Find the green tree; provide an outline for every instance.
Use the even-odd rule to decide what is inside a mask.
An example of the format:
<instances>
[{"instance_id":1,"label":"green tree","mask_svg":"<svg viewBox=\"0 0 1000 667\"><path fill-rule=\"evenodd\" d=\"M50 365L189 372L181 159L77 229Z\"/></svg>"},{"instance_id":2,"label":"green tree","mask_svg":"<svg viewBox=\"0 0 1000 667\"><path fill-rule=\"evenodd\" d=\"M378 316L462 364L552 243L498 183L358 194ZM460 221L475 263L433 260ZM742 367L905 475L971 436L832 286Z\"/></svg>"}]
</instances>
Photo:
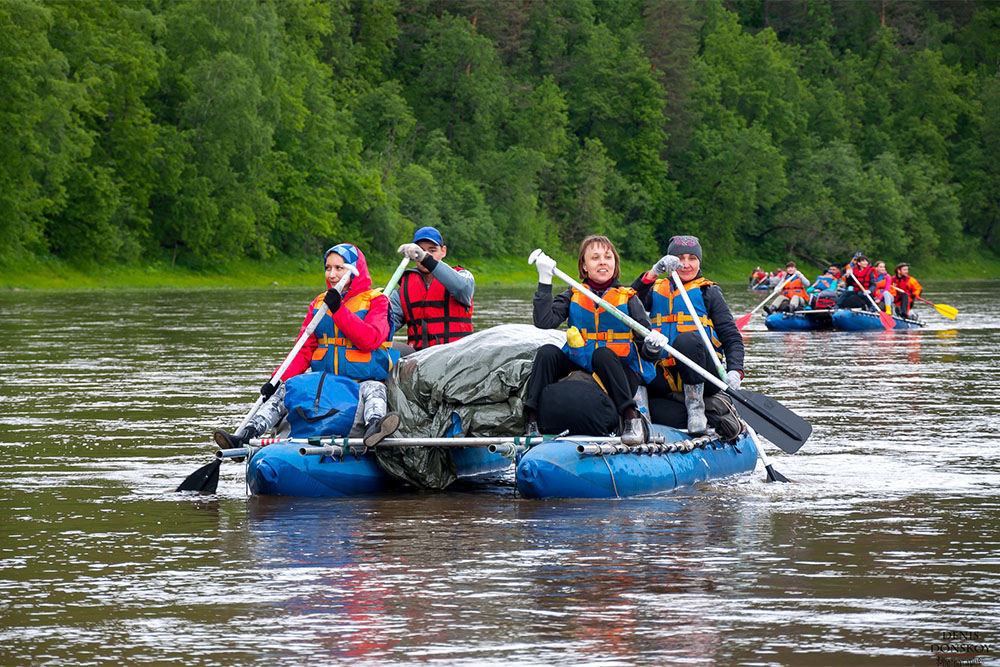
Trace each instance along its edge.
<instances>
[{"instance_id":1,"label":"green tree","mask_svg":"<svg viewBox=\"0 0 1000 667\"><path fill-rule=\"evenodd\" d=\"M0 144L0 242L8 250L23 248L41 253L49 250L45 234L47 217L61 211L72 194L66 192L66 183L78 159L88 154L92 146L92 138L80 124L75 111L85 103L86 92L83 85L69 79L69 65L65 56L50 44L48 34L54 23L52 11L36 3L25 0L12 0L0 4L0 74L0 133L5 138Z\"/></svg>"},{"instance_id":2,"label":"green tree","mask_svg":"<svg viewBox=\"0 0 1000 667\"><path fill-rule=\"evenodd\" d=\"M65 185L72 194L65 207L50 216L46 230L53 251L61 256L105 262L114 259L134 260L149 243L149 201L158 179L148 157L156 153L159 131L144 100L157 86L160 59L153 43L162 31L162 25L149 10L108 3L52 2L54 24L49 33L51 43L68 57L69 78L83 86L87 93L81 104L74 109L77 123L91 139L91 150L74 162Z\"/></svg>"},{"instance_id":3,"label":"green tree","mask_svg":"<svg viewBox=\"0 0 1000 667\"><path fill-rule=\"evenodd\" d=\"M473 164L482 153L499 149L500 120L507 114L508 90L497 55L488 39L478 34L468 20L445 13L442 17L431 21L428 30L431 36L420 52L420 70L407 92L407 97L419 103L410 103L423 127L443 130L454 153Z\"/></svg>"}]
</instances>

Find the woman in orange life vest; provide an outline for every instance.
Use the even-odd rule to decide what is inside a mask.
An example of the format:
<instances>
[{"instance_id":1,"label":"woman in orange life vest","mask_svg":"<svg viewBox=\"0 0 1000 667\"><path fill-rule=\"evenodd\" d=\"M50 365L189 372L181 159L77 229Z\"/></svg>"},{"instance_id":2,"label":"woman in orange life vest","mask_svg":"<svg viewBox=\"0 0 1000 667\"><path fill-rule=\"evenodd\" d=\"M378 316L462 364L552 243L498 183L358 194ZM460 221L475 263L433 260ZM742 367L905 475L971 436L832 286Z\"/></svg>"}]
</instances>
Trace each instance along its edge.
<instances>
[{"instance_id":1,"label":"woman in orange life vest","mask_svg":"<svg viewBox=\"0 0 1000 667\"><path fill-rule=\"evenodd\" d=\"M451 267L442 260L448 252L439 231L433 227L427 226L416 230L411 243L401 245L398 251L417 264L416 269L410 269L403 273L399 288L389 296L396 330L407 325L407 346L399 343L393 345L405 355L437 344L453 342L473 332L472 316L475 281L471 272L459 266Z\"/></svg>"},{"instance_id":2,"label":"woman in orange life vest","mask_svg":"<svg viewBox=\"0 0 1000 667\"><path fill-rule=\"evenodd\" d=\"M214 432L215 441L223 448L239 447L274 428L287 411L284 404L285 381L306 371L327 372L349 377L359 382L360 403L364 421L364 440L366 446L373 446L396 430L399 424L399 414L387 412L385 380L398 354L388 349L392 332L390 324L388 298L371 288L372 283L363 252L352 244L342 243L329 248L325 253L324 262L327 291L316 297L310 304L299 335L305 330L323 302L330 310L306 341L283 375L277 389L269 381L262 386L261 393L266 400L248 425L234 435L220 429ZM357 269L358 274L351 279L342 296L334 287L347 271L348 264Z\"/></svg>"},{"instance_id":3,"label":"woman in orange life vest","mask_svg":"<svg viewBox=\"0 0 1000 667\"><path fill-rule=\"evenodd\" d=\"M724 357L727 373L726 384L734 390L739 389L743 376L744 348L742 336L718 285L705 279L701 272L702 247L695 236L675 236L670 241L666 255L632 283L648 309L654 330L646 340L646 347L661 351L664 341L715 376L718 358ZM690 433L702 433L708 428L704 399L720 392L716 384L706 384L703 376L664 353L657 365L658 374L648 385L651 415L654 422L667 423L673 421L659 414L668 412L668 404L659 402L674 398L675 392L682 392L687 415L687 428ZM671 270L676 271L715 349L714 353L707 350L688 310L670 275Z\"/></svg>"},{"instance_id":4,"label":"woman in orange life vest","mask_svg":"<svg viewBox=\"0 0 1000 667\"><path fill-rule=\"evenodd\" d=\"M893 285L894 299L899 315L903 317L908 317L915 298L921 295L922 290L922 286L916 279L909 275L909 265L905 262L899 264L895 267Z\"/></svg>"},{"instance_id":5,"label":"woman in orange life vest","mask_svg":"<svg viewBox=\"0 0 1000 667\"><path fill-rule=\"evenodd\" d=\"M624 422L623 444L640 444L645 441L645 432L634 398L640 382L651 379L655 370L652 362L659 354L640 358L639 351L644 340L626 325L595 305L593 301L572 287L553 297L552 280L555 261L543 253L535 261L540 280L533 300L533 323L540 329L554 329L568 319L567 345L562 348L548 343L537 350L527 388L525 403L526 434L538 435L538 413L542 393L547 386L581 368L596 374ZM582 283L592 291L647 328L651 325L645 310L632 289L621 285L619 256L612 242L604 236L588 236L581 244L578 257L578 274Z\"/></svg>"},{"instance_id":6,"label":"woman in orange life vest","mask_svg":"<svg viewBox=\"0 0 1000 667\"><path fill-rule=\"evenodd\" d=\"M811 283L797 268L795 262L789 261L785 267L784 275L786 279L790 273L795 275L785 283L781 295L775 298L774 302L763 309L768 313L781 312L793 312L805 307L808 303L808 295L806 290Z\"/></svg>"}]
</instances>

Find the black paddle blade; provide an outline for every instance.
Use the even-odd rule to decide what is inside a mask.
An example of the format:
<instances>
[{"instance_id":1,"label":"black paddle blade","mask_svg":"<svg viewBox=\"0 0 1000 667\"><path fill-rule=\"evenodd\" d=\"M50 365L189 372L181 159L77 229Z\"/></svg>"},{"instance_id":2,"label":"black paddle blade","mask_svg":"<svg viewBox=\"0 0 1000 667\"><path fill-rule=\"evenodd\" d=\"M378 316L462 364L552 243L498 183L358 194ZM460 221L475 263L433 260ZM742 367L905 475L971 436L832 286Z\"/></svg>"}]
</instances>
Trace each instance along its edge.
<instances>
[{"instance_id":1,"label":"black paddle blade","mask_svg":"<svg viewBox=\"0 0 1000 667\"><path fill-rule=\"evenodd\" d=\"M726 393L738 403L737 408L740 415L757 433L770 441L787 453L794 454L805 443L812 431L812 425L780 403L762 394L746 390L737 390L727 389Z\"/></svg>"},{"instance_id":2,"label":"black paddle blade","mask_svg":"<svg viewBox=\"0 0 1000 667\"><path fill-rule=\"evenodd\" d=\"M203 466L190 475L177 487L176 492L187 491L193 491L205 494L214 494L217 489L221 463L221 459L217 459Z\"/></svg>"},{"instance_id":3,"label":"black paddle blade","mask_svg":"<svg viewBox=\"0 0 1000 667\"><path fill-rule=\"evenodd\" d=\"M766 465L766 482L790 482L790 480L774 469L772 465Z\"/></svg>"}]
</instances>

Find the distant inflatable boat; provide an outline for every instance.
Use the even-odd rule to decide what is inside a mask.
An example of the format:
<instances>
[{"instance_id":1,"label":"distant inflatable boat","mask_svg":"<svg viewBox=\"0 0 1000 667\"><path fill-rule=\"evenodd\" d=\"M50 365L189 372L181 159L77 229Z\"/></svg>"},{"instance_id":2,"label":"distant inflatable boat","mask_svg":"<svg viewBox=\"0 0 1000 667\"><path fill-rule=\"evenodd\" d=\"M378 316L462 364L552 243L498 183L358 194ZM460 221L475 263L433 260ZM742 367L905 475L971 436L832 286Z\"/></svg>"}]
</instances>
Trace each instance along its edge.
<instances>
[{"instance_id":1,"label":"distant inflatable boat","mask_svg":"<svg viewBox=\"0 0 1000 667\"><path fill-rule=\"evenodd\" d=\"M834 327L832 319L833 309L813 309L790 312L779 312L768 315L765 319L765 325L769 330L780 331L805 331L832 330Z\"/></svg>"},{"instance_id":2,"label":"distant inflatable boat","mask_svg":"<svg viewBox=\"0 0 1000 667\"><path fill-rule=\"evenodd\" d=\"M879 331L886 330L878 313L860 309L838 309L832 313L832 322L835 329L845 331ZM895 324L893 330L921 328L927 325L923 322L916 319L891 316Z\"/></svg>"}]
</instances>

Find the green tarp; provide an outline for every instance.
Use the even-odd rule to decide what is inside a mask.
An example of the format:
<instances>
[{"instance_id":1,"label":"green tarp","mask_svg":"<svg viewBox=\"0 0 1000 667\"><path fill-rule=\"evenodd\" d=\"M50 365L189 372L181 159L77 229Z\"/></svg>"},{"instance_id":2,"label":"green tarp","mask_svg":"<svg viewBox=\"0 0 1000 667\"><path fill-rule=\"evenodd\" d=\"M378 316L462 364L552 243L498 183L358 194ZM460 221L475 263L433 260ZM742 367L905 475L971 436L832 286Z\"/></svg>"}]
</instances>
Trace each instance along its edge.
<instances>
[{"instance_id":1,"label":"green tarp","mask_svg":"<svg viewBox=\"0 0 1000 667\"><path fill-rule=\"evenodd\" d=\"M563 331L541 330L529 325L507 324L480 331L454 343L431 347L401 359L394 368L387 382L389 407L402 415L399 437L488 436L523 434L523 402L527 383L536 349L547 342L561 346L566 340ZM390 474L424 488L443 489L457 479L450 451L445 448L413 447L409 448L378 448L376 452L378 463Z\"/></svg>"}]
</instances>

